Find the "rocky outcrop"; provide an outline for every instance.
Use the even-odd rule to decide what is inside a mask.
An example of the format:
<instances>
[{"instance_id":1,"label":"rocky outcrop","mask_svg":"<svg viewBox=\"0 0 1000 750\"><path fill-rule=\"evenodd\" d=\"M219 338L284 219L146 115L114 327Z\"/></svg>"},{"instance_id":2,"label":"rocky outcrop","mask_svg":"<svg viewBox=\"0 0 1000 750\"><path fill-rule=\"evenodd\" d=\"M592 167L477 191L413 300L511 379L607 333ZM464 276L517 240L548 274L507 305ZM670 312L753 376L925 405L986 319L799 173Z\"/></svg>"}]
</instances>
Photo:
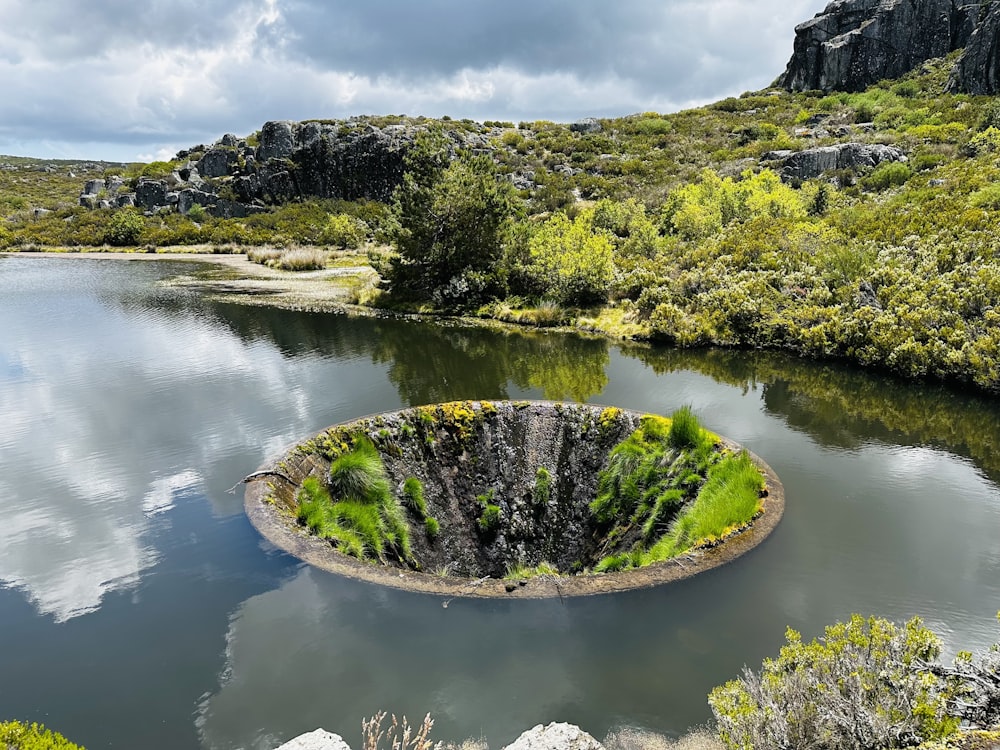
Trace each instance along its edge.
<instances>
[{"instance_id":1,"label":"rocky outcrop","mask_svg":"<svg viewBox=\"0 0 1000 750\"><path fill-rule=\"evenodd\" d=\"M797 26L793 54L784 73L778 79L777 84L792 91L813 90L860 91L883 79L900 77L928 59L944 56L967 45L978 27L982 3L976 0L835 0L812 19Z\"/></svg>"},{"instance_id":2,"label":"rocky outcrop","mask_svg":"<svg viewBox=\"0 0 1000 750\"><path fill-rule=\"evenodd\" d=\"M304 198L388 201L402 180L406 155L419 134L428 128L423 119L378 124L366 117L334 121L274 121L263 124L255 143L228 133L212 145L201 145L179 152L176 158L188 160L164 179L139 179L129 201L149 213L175 208L186 215L195 204L203 207L210 216L239 217L266 210L267 206ZM503 128L462 122L462 126L444 131L452 157L461 149L479 153L491 153ZM80 198L80 204L96 208L104 197L110 206L124 189L120 177L113 187L108 181L92 180L85 185Z\"/></svg>"},{"instance_id":3,"label":"rocky outcrop","mask_svg":"<svg viewBox=\"0 0 1000 750\"><path fill-rule=\"evenodd\" d=\"M807 149L797 152L784 150L767 152L760 159L772 167L776 167L784 180L806 180L818 177L825 172L834 170L851 169L858 171L865 171L885 162L906 162L908 157L899 149L888 145L851 142Z\"/></svg>"},{"instance_id":4,"label":"rocky outcrop","mask_svg":"<svg viewBox=\"0 0 1000 750\"><path fill-rule=\"evenodd\" d=\"M1000 92L1000 6L992 6L971 36L961 57L952 71L948 85L949 91L991 95Z\"/></svg>"}]
</instances>

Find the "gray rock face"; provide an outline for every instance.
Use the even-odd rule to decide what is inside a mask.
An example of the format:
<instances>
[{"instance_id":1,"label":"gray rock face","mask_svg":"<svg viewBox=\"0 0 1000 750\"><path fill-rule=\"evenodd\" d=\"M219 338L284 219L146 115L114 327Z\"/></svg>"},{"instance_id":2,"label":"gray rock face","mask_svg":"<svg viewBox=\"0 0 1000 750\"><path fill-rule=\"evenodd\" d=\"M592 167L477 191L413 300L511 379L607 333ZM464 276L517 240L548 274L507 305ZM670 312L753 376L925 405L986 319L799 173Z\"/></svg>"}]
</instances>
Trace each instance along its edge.
<instances>
[{"instance_id":1,"label":"gray rock face","mask_svg":"<svg viewBox=\"0 0 1000 750\"><path fill-rule=\"evenodd\" d=\"M558 723L554 722L544 727L540 724L524 732L512 743L503 750L604 750L604 746L593 737L578 727L567 723Z\"/></svg>"},{"instance_id":2,"label":"gray rock face","mask_svg":"<svg viewBox=\"0 0 1000 750\"><path fill-rule=\"evenodd\" d=\"M238 153L231 148L216 147L207 151L197 164L197 171L201 176L210 178L215 177L223 177L229 175L238 162Z\"/></svg>"},{"instance_id":3,"label":"gray rock face","mask_svg":"<svg viewBox=\"0 0 1000 750\"><path fill-rule=\"evenodd\" d=\"M166 205L167 186L164 180L153 180L144 178L140 180L136 188L136 204L147 209L151 209L157 206L161 206Z\"/></svg>"},{"instance_id":4,"label":"gray rock face","mask_svg":"<svg viewBox=\"0 0 1000 750\"><path fill-rule=\"evenodd\" d=\"M763 154L762 161L781 161L780 173L785 180L808 180L819 176L823 173L832 170L851 168L861 170L870 169L884 162L907 161L906 155L898 148L879 144L846 143L814 148L797 152L779 151Z\"/></svg>"},{"instance_id":5,"label":"gray rock face","mask_svg":"<svg viewBox=\"0 0 1000 750\"><path fill-rule=\"evenodd\" d=\"M93 179L87 181L85 184L83 194L96 195L101 191L105 189L105 182L101 179Z\"/></svg>"},{"instance_id":6,"label":"gray rock face","mask_svg":"<svg viewBox=\"0 0 1000 750\"><path fill-rule=\"evenodd\" d=\"M975 94L990 95L1000 93L1000 6L992 6L987 14L973 33L965 46L965 50L951 73L948 85L949 91Z\"/></svg>"},{"instance_id":7,"label":"gray rock face","mask_svg":"<svg viewBox=\"0 0 1000 750\"><path fill-rule=\"evenodd\" d=\"M294 147L293 128L293 123L288 121L271 121L264 124L261 130L256 158L263 162L269 159L282 159L290 156Z\"/></svg>"},{"instance_id":8,"label":"gray rock face","mask_svg":"<svg viewBox=\"0 0 1000 750\"><path fill-rule=\"evenodd\" d=\"M793 55L777 84L792 91L813 90L860 91L882 79L899 77L926 60L944 55L966 46L973 34L980 16L980 0L835 0L812 19L797 26Z\"/></svg>"},{"instance_id":9,"label":"gray rock face","mask_svg":"<svg viewBox=\"0 0 1000 750\"><path fill-rule=\"evenodd\" d=\"M311 732L298 736L280 746L275 750L351 750L348 744L338 735L319 728Z\"/></svg>"}]
</instances>

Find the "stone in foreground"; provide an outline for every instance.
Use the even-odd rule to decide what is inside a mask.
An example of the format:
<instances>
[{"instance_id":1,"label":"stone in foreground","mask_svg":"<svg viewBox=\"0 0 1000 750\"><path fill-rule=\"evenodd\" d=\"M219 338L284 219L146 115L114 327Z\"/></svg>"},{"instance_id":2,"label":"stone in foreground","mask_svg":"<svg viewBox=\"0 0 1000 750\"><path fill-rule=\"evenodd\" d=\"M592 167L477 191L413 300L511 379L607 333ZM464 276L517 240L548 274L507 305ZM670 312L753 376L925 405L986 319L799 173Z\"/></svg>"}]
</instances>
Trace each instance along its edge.
<instances>
[{"instance_id":1,"label":"stone in foreground","mask_svg":"<svg viewBox=\"0 0 1000 750\"><path fill-rule=\"evenodd\" d=\"M311 732L300 735L281 745L275 750L351 750L350 746L338 735L319 728Z\"/></svg>"},{"instance_id":2,"label":"stone in foreground","mask_svg":"<svg viewBox=\"0 0 1000 750\"><path fill-rule=\"evenodd\" d=\"M575 725L554 722L544 727L540 724L522 733L517 739L503 750L604 750L604 746L592 736Z\"/></svg>"}]
</instances>

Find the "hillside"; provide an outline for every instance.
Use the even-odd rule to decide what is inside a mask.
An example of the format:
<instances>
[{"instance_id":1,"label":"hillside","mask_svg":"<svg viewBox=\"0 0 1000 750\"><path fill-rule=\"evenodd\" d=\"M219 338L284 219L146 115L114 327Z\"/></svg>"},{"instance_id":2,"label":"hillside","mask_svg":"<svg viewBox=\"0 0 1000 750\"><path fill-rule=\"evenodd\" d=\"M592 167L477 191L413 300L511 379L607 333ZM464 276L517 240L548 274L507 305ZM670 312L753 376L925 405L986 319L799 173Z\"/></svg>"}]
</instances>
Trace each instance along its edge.
<instances>
[{"instance_id":1,"label":"hillside","mask_svg":"<svg viewBox=\"0 0 1000 750\"><path fill-rule=\"evenodd\" d=\"M991 97L949 92L949 82L962 50L924 62L905 75L854 93L766 89L675 114L648 113L568 124L545 122L487 123L394 116L278 126L306 145L261 158L263 131L186 150L173 161L141 165L18 165L8 157L0 175L0 247L20 250L45 247L205 245L227 251L262 245L368 246L384 281L380 290L359 290L358 302L399 308L469 313L521 323L565 325L686 346L713 345L786 349L808 357L844 359L908 377L938 379L1000 392L1000 275L996 254L1000 198L1000 105ZM364 164L362 156L386 166L379 190L350 189L366 171L336 172L337 164ZM486 209L497 212L488 238L479 225ZM453 223L429 228L421 218L433 214ZM413 178L405 192L392 193L406 172ZM142 203L144 193L162 197L163 205ZM320 185L325 195L310 195L302 185ZM138 209L98 207L138 201ZM289 185L286 196L260 185ZM369 144L347 153L345 144ZM462 231L477 224L476 238Z\"/></svg>"}]
</instances>

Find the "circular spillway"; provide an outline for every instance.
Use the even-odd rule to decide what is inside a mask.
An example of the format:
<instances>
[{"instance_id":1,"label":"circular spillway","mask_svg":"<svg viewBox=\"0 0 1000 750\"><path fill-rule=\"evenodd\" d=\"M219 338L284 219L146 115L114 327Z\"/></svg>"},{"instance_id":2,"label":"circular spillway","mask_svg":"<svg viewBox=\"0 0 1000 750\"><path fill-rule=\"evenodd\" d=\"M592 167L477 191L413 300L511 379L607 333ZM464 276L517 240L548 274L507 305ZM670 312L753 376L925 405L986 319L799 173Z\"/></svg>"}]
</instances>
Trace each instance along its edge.
<instances>
[{"instance_id":1,"label":"circular spillway","mask_svg":"<svg viewBox=\"0 0 1000 750\"><path fill-rule=\"evenodd\" d=\"M732 441L696 426L679 431L680 421L611 407L547 402L465 401L402 409L333 426L300 443L246 478L245 509L253 525L273 544L311 564L339 574L405 589L452 596L543 597L593 594L639 588L681 579L729 562L758 545L776 526L784 509L783 485L767 464ZM710 485L733 485L731 480L713 474L741 458L757 480L750 510L711 533L701 532L679 547L685 529L699 526L691 517L697 504L704 506Z\"/></svg>"}]
</instances>

